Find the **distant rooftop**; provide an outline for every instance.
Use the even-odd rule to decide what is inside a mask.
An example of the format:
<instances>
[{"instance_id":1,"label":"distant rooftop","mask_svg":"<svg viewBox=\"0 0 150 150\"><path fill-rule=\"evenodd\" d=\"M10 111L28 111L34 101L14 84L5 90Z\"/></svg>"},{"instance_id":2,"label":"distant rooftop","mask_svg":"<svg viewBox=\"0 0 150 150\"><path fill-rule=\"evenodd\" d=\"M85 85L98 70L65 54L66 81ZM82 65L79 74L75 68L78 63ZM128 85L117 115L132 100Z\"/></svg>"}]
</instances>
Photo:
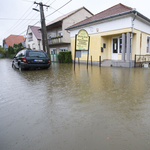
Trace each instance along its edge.
<instances>
[{"instance_id":1,"label":"distant rooftop","mask_svg":"<svg viewBox=\"0 0 150 150\"><path fill-rule=\"evenodd\" d=\"M41 40L41 34L40 27L36 26L33 26L29 25L30 28L34 34L36 38Z\"/></svg>"},{"instance_id":2,"label":"distant rooftop","mask_svg":"<svg viewBox=\"0 0 150 150\"><path fill-rule=\"evenodd\" d=\"M12 46L12 48L14 44L18 44L24 42L22 41L26 41L25 40L24 36L18 35L12 35L8 36L5 40L4 38L4 43L8 44L7 45L7 47Z\"/></svg>"}]
</instances>

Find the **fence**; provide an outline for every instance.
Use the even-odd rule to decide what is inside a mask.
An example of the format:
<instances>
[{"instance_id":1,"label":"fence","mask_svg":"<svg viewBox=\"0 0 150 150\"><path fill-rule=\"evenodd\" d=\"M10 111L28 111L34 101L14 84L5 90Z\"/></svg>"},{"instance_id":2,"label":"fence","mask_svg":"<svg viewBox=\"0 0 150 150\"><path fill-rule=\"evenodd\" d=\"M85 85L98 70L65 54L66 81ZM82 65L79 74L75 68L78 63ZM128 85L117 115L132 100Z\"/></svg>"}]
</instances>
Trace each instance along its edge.
<instances>
[{"instance_id":1,"label":"fence","mask_svg":"<svg viewBox=\"0 0 150 150\"><path fill-rule=\"evenodd\" d=\"M144 64L148 64L149 66L150 62L150 55L135 55L135 58L134 67L142 67Z\"/></svg>"},{"instance_id":2,"label":"fence","mask_svg":"<svg viewBox=\"0 0 150 150\"><path fill-rule=\"evenodd\" d=\"M51 62L56 62L57 64L58 60L58 54L52 54L50 55L51 57Z\"/></svg>"}]
</instances>

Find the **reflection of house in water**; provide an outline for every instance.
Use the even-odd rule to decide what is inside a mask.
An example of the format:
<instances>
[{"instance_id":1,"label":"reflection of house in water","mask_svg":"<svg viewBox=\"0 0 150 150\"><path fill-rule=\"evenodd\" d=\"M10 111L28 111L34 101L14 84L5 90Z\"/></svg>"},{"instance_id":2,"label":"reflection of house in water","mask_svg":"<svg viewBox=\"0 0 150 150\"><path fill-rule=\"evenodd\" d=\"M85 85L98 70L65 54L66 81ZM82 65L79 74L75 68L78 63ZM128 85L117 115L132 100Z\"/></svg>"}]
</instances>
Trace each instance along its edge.
<instances>
[{"instance_id":1,"label":"reflection of house in water","mask_svg":"<svg viewBox=\"0 0 150 150\"><path fill-rule=\"evenodd\" d=\"M81 29L85 29L88 33L90 37L90 48L89 55L92 56L92 60L96 62L100 61L99 60L99 56L101 56L103 61L103 65L108 65L129 67L130 65L129 61L130 62L132 62L132 66L135 64L133 63L135 54L150 54L150 19L149 19L134 9L131 8L120 3L118 4L84 20L66 29L66 30L70 31L71 41L72 58L74 59L75 43L75 36ZM81 51L81 61L85 61L87 58L87 52L85 51ZM132 59L131 57L132 54Z\"/></svg>"}]
</instances>

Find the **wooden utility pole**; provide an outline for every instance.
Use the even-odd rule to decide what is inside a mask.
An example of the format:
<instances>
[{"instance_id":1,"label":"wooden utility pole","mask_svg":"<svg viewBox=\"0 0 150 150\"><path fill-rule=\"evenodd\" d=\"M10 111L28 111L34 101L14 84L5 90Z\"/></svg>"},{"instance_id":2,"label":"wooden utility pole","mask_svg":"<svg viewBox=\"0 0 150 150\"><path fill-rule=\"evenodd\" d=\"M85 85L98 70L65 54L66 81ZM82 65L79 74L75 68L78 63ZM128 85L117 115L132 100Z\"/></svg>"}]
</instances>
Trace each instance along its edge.
<instances>
[{"instance_id":1,"label":"wooden utility pole","mask_svg":"<svg viewBox=\"0 0 150 150\"><path fill-rule=\"evenodd\" d=\"M50 7L48 5L44 5L41 1L40 3L34 2L34 4L36 4L40 6L40 11L41 21L41 25L42 39L43 49L46 53L47 51L48 56L50 57L49 47L47 37L47 32L45 23L45 19L44 15L43 6Z\"/></svg>"}]
</instances>

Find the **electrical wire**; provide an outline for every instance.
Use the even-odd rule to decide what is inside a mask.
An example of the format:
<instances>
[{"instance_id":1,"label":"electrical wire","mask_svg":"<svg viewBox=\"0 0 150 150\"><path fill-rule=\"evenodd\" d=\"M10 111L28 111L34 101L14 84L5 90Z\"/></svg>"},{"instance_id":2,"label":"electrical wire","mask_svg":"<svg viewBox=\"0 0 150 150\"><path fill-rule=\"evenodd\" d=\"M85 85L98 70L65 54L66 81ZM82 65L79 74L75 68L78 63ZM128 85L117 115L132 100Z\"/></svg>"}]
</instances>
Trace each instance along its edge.
<instances>
[{"instance_id":1,"label":"electrical wire","mask_svg":"<svg viewBox=\"0 0 150 150\"><path fill-rule=\"evenodd\" d=\"M60 7L50 14L45 17L45 18L53 14L65 6L73 0L71 0L69 1ZM27 31L28 30L26 30L22 32L18 35L16 37L23 34L23 33ZM31 26L35 26L38 22L39 24L39 21L37 22L33 25ZM54 0L51 4L55 2L57 0ZM29 7L28 11L30 9ZM15 38L14 36L13 38ZM49 2L49 1L48 0L48 2ZM32 4L32 6L33 6L33 5ZM39 15L38 14L38 16L39 16Z\"/></svg>"},{"instance_id":2,"label":"electrical wire","mask_svg":"<svg viewBox=\"0 0 150 150\"><path fill-rule=\"evenodd\" d=\"M78 22L78 21L74 19L69 17L68 19L72 20L76 22ZM61 13L63 12L58 11L60 14L64 15L66 14ZM51 7L52 9L57 10L55 8Z\"/></svg>"},{"instance_id":3,"label":"electrical wire","mask_svg":"<svg viewBox=\"0 0 150 150\"><path fill-rule=\"evenodd\" d=\"M11 31L13 31L11 30L15 27L13 26L17 24L15 23L10 29L1 35L1 36ZM23 15L20 19L25 16L27 12L31 9L34 4L32 4L29 8ZM16 23L19 24L19 21Z\"/></svg>"},{"instance_id":4,"label":"electrical wire","mask_svg":"<svg viewBox=\"0 0 150 150\"><path fill-rule=\"evenodd\" d=\"M53 14L65 6L73 0L71 0L69 1L59 8L52 13L46 16L45 18Z\"/></svg>"},{"instance_id":5,"label":"electrical wire","mask_svg":"<svg viewBox=\"0 0 150 150\"><path fill-rule=\"evenodd\" d=\"M53 0L53 2L49 5L51 5L57 0Z\"/></svg>"},{"instance_id":6,"label":"electrical wire","mask_svg":"<svg viewBox=\"0 0 150 150\"><path fill-rule=\"evenodd\" d=\"M31 21L29 22L27 22L19 27L15 30L12 31L14 32L19 32L22 28L26 26L35 20L32 20L34 17L34 19L40 16L38 15L40 14L35 13L33 16L32 14ZM18 30L19 30L19 31L18 31Z\"/></svg>"},{"instance_id":7,"label":"electrical wire","mask_svg":"<svg viewBox=\"0 0 150 150\"><path fill-rule=\"evenodd\" d=\"M39 20L37 19L20 19L8 18L0 18L0 20L9 20L7 21L14 20L18 20L22 21L31 20Z\"/></svg>"},{"instance_id":8,"label":"electrical wire","mask_svg":"<svg viewBox=\"0 0 150 150\"><path fill-rule=\"evenodd\" d=\"M18 35L17 35L14 37L6 41L9 41L15 38L16 38L21 35L25 32L28 30L26 30L22 32ZM35 26L38 22L39 24L39 21L37 22L33 25L31 27Z\"/></svg>"}]
</instances>

